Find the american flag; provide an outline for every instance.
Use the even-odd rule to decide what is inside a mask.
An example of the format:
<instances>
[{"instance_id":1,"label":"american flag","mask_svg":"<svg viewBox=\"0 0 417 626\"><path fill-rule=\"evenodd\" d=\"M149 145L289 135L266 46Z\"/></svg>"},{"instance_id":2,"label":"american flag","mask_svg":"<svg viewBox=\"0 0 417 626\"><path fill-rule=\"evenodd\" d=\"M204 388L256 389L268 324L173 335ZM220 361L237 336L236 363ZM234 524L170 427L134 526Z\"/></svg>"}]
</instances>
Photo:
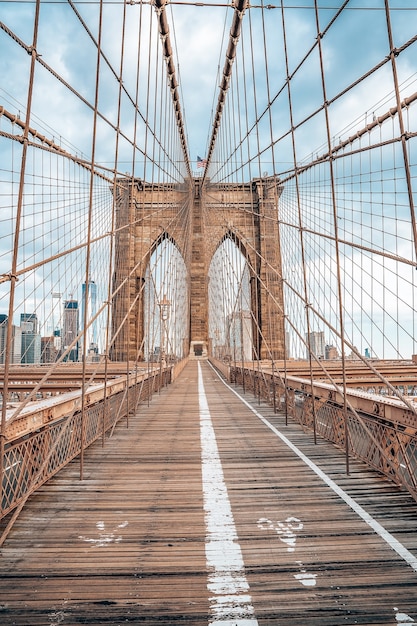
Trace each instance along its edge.
<instances>
[{"instance_id":1,"label":"american flag","mask_svg":"<svg viewBox=\"0 0 417 626\"><path fill-rule=\"evenodd\" d=\"M204 168L207 164L207 160L205 159L203 159L199 156L197 156L197 168Z\"/></svg>"}]
</instances>

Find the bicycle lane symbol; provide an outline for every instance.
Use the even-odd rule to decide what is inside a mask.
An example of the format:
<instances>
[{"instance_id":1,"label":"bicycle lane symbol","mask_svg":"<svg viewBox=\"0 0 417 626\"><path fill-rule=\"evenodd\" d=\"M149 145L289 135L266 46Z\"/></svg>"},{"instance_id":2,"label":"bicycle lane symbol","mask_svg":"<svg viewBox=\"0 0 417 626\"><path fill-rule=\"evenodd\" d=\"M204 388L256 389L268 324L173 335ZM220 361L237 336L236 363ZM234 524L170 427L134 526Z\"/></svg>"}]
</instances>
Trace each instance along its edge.
<instances>
[{"instance_id":1,"label":"bicycle lane symbol","mask_svg":"<svg viewBox=\"0 0 417 626\"><path fill-rule=\"evenodd\" d=\"M258 528L262 530L268 530L276 532L281 542L287 545L287 552L296 552L297 533L299 533L303 530L304 526L303 522L299 519L290 515L283 521L278 521L274 522L267 518L260 518L257 523ZM303 586L315 586L317 574L309 573L304 567L302 562L297 560L295 562L300 571L298 574L294 574L294 578L300 582Z\"/></svg>"}]
</instances>

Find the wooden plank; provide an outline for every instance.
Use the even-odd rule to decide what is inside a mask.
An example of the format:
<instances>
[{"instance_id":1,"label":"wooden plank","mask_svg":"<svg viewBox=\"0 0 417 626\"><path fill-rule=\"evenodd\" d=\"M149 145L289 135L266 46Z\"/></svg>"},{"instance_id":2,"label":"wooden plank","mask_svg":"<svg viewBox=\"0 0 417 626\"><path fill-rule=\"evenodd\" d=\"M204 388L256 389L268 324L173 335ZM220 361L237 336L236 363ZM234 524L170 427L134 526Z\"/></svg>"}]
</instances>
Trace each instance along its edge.
<instances>
[{"instance_id":1,"label":"wooden plank","mask_svg":"<svg viewBox=\"0 0 417 626\"><path fill-rule=\"evenodd\" d=\"M84 480L79 481L77 461L72 463L40 490L27 504L3 547L0 565L0 624L106 624L131 623L144 625L169 624L206 625L212 620L205 549L206 535L202 486L197 363L190 362L175 383L158 394L131 419L128 429L122 423L103 447L98 441L86 454ZM376 624L417 623L417 574L282 441L221 382L207 364L203 363L205 388L255 615L259 624L326 626L344 624ZM345 475L343 454L326 442L313 443L311 435L265 406L254 406L368 511L410 550L417 554L417 507L412 498L353 460L350 477Z\"/></svg>"}]
</instances>

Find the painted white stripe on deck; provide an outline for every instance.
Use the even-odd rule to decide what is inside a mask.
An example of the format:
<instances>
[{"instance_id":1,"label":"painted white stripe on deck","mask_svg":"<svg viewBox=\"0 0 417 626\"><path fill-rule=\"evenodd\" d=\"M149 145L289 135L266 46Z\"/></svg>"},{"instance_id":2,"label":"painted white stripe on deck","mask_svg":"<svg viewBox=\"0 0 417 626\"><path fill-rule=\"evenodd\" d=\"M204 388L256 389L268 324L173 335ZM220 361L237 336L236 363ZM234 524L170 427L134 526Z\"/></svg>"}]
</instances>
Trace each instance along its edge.
<instances>
[{"instance_id":1,"label":"painted white stripe on deck","mask_svg":"<svg viewBox=\"0 0 417 626\"><path fill-rule=\"evenodd\" d=\"M400 542L376 520L360 505L341 488L324 472L264 417L258 412L228 384L220 377L218 378L273 432L308 466L320 477L322 481L326 484L360 517L417 573L417 558Z\"/></svg>"},{"instance_id":2,"label":"painted white stripe on deck","mask_svg":"<svg viewBox=\"0 0 417 626\"><path fill-rule=\"evenodd\" d=\"M200 363L198 363L198 381L202 470L202 479L206 532L206 558L208 574L208 589L211 594L209 598L211 616L209 623L216 626L258 626L258 622L254 615L254 611L247 581L244 570L244 563L225 482L216 440L204 387Z\"/></svg>"}]
</instances>

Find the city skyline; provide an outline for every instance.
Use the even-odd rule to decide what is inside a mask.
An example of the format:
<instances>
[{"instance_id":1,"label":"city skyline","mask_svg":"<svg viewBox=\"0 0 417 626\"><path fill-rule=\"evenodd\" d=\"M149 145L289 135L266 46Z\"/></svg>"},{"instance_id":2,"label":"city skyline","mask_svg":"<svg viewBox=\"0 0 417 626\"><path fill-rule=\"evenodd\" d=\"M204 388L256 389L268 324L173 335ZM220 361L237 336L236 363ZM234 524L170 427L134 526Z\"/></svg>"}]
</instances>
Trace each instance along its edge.
<instances>
[{"instance_id":1,"label":"city skyline","mask_svg":"<svg viewBox=\"0 0 417 626\"><path fill-rule=\"evenodd\" d=\"M73 297L73 293L66 299L58 292L51 293L51 301L58 300L59 313L57 319L55 308L52 304L52 317L53 325L42 322L37 312L15 312L13 320L17 319L20 323L12 323L13 344L11 362L16 363L37 363L54 361L67 349L83 329L84 313L87 313L87 323L96 312L97 306L97 286L94 281L90 281L89 287L90 291L89 297L90 303L85 311L85 303L86 287L85 283L81 283L81 310L79 306L79 300ZM6 342L6 333L8 322L8 315L3 312L0 316L0 362L4 362ZM92 330L88 334L86 351L98 354L99 350L98 342L97 321L92 323ZM63 360L78 361L82 354L83 341L81 337Z\"/></svg>"}]
</instances>

